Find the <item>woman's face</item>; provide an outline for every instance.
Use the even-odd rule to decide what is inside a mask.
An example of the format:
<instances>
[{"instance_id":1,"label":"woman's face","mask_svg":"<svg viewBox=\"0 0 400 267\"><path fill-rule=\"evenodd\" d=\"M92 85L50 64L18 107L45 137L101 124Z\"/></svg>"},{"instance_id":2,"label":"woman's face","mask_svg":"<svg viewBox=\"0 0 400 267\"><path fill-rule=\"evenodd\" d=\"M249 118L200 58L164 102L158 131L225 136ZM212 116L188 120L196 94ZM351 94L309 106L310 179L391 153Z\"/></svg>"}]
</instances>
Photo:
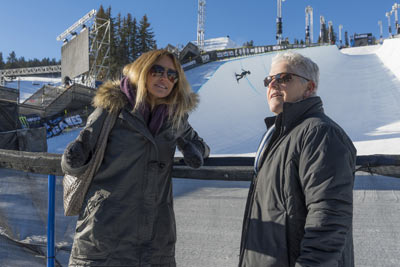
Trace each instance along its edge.
<instances>
[{"instance_id":1,"label":"woman's face","mask_svg":"<svg viewBox=\"0 0 400 267\"><path fill-rule=\"evenodd\" d=\"M147 89L150 94L150 97L158 99L159 98L164 98L168 96L171 92L174 86L178 79L178 73L176 70L172 60L169 56L165 55L161 57L154 63L149 72L146 83Z\"/></svg>"}]
</instances>

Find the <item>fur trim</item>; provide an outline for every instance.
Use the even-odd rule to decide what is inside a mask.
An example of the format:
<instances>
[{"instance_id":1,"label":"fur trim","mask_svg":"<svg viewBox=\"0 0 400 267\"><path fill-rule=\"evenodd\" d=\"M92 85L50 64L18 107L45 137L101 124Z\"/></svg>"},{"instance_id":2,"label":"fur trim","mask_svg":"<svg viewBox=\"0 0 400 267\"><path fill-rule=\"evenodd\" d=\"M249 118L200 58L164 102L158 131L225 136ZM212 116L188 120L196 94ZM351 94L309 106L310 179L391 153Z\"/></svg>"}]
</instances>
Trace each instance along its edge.
<instances>
[{"instance_id":1,"label":"fur trim","mask_svg":"<svg viewBox=\"0 0 400 267\"><path fill-rule=\"evenodd\" d=\"M121 109L127 105L128 101L127 97L124 94L120 89L119 82L116 81L114 82L109 81L100 86L94 98L92 103L94 107L99 107L107 110L110 112L115 112Z\"/></svg>"}]
</instances>

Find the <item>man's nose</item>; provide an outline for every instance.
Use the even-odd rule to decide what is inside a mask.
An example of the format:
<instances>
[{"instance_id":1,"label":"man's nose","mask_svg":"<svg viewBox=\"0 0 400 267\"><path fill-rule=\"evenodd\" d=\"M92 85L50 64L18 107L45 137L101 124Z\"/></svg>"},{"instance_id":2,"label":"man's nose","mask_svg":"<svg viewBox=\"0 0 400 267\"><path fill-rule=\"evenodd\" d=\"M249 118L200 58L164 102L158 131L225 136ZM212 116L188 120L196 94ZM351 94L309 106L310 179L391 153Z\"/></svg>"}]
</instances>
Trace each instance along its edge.
<instances>
[{"instance_id":1,"label":"man's nose","mask_svg":"<svg viewBox=\"0 0 400 267\"><path fill-rule=\"evenodd\" d=\"M270 83L269 86L272 87L279 87L277 85L279 84L275 78L273 78Z\"/></svg>"}]
</instances>

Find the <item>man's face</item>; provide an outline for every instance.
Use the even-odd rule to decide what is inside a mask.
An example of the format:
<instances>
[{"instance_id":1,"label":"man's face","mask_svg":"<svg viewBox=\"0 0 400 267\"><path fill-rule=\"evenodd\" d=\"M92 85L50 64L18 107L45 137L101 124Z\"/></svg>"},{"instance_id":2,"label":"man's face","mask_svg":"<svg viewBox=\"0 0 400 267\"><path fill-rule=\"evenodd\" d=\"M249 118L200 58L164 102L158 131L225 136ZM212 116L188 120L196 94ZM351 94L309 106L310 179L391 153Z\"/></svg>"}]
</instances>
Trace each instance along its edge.
<instances>
[{"instance_id":1,"label":"man's face","mask_svg":"<svg viewBox=\"0 0 400 267\"><path fill-rule=\"evenodd\" d=\"M292 71L291 71L286 61L281 61L272 65L269 76L274 76L278 74L283 74L279 77L283 78L280 83L274 77L268 86L267 95L269 107L272 112L277 115L283 111L283 102L296 102L300 100L304 99L310 96L313 89L312 82L307 82L302 78L291 74L291 79L288 80L284 78L286 73L291 73L298 74Z\"/></svg>"}]
</instances>

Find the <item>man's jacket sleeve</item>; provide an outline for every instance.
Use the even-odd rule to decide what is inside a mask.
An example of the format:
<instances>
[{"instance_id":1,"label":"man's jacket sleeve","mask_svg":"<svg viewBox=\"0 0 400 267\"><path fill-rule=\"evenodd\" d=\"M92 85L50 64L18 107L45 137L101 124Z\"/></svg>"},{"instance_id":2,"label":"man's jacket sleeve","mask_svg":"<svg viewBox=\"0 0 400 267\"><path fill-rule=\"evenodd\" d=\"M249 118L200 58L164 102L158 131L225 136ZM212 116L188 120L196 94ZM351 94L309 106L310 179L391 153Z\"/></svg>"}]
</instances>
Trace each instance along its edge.
<instances>
[{"instance_id":1,"label":"man's jacket sleeve","mask_svg":"<svg viewBox=\"0 0 400 267\"><path fill-rule=\"evenodd\" d=\"M352 230L353 198L354 171L355 165L356 151L349 138L342 132L338 129L330 125L323 125L314 128L305 136L299 163L299 175L304 193L306 205L308 212L305 224L305 233L301 242L300 255L296 262L296 266L337 266L341 259L342 251L346 244L346 239Z\"/></svg>"}]
</instances>

